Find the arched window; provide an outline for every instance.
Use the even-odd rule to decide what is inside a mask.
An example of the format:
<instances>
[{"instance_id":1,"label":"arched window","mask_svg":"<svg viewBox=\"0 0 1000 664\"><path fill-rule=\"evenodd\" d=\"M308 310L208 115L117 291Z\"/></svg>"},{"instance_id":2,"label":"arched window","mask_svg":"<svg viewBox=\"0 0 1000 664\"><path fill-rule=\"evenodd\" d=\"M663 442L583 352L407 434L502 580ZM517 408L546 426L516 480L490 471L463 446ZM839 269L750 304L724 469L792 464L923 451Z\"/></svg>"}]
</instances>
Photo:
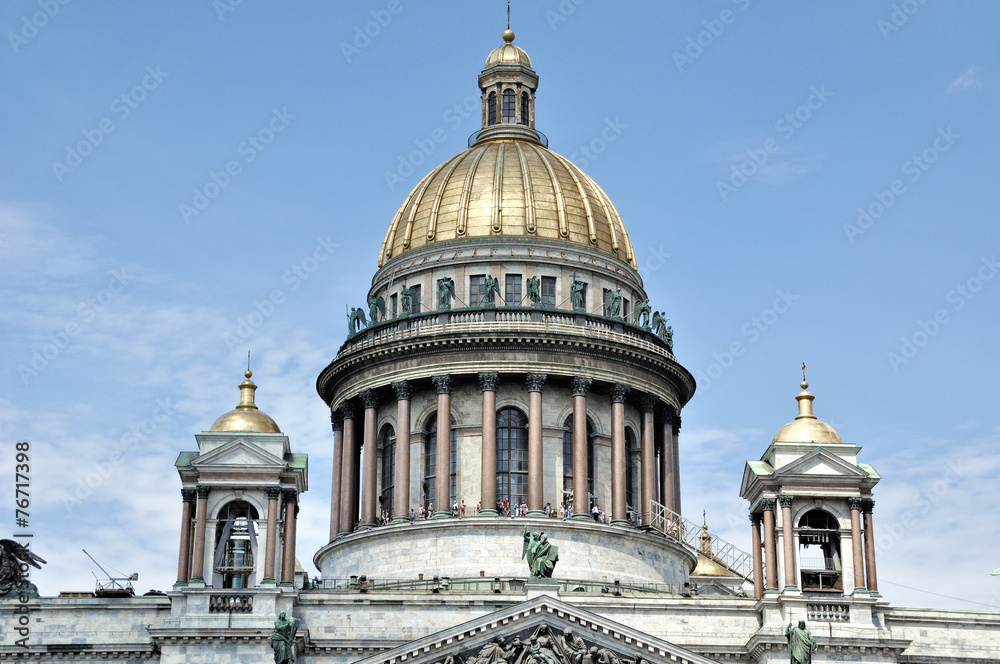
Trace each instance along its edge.
<instances>
[{"instance_id":1,"label":"arched window","mask_svg":"<svg viewBox=\"0 0 1000 664\"><path fill-rule=\"evenodd\" d=\"M633 456L632 452L636 445L636 437L632 429L627 427L625 431L626 465L626 498L627 510L631 513L638 511L641 512L640 506L637 504L636 499L642 491L635 491L634 481Z\"/></svg>"},{"instance_id":2,"label":"arched window","mask_svg":"<svg viewBox=\"0 0 1000 664\"><path fill-rule=\"evenodd\" d=\"M507 89L503 91L502 123L515 123L515 92L511 89Z\"/></svg>"},{"instance_id":3,"label":"arched window","mask_svg":"<svg viewBox=\"0 0 1000 664\"><path fill-rule=\"evenodd\" d=\"M488 96L488 125L493 125L497 123L497 104L496 93L495 91L491 91Z\"/></svg>"},{"instance_id":4,"label":"arched window","mask_svg":"<svg viewBox=\"0 0 1000 664\"><path fill-rule=\"evenodd\" d=\"M221 576L221 587L241 589L250 587L257 553L257 523L258 515L256 509L245 501L233 501L222 508L218 515L218 525L216 531L216 546L214 560L215 572ZM277 527L277 524L269 524L269 527Z\"/></svg>"},{"instance_id":5,"label":"arched window","mask_svg":"<svg viewBox=\"0 0 1000 664\"><path fill-rule=\"evenodd\" d=\"M840 548L839 524L836 518L824 510L815 509L807 512L800 518L798 526L799 538L799 565L801 576L802 591L842 591L842 564Z\"/></svg>"},{"instance_id":6,"label":"arched window","mask_svg":"<svg viewBox=\"0 0 1000 664\"><path fill-rule=\"evenodd\" d=\"M527 418L520 410L513 408L502 408L497 415L497 472L496 476L497 486L497 496L501 501L506 497L511 505L526 501L528 481L528 453Z\"/></svg>"},{"instance_id":7,"label":"arched window","mask_svg":"<svg viewBox=\"0 0 1000 664\"><path fill-rule=\"evenodd\" d=\"M529 107L530 103L528 93L523 91L521 94L521 118L520 122L522 125L529 126Z\"/></svg>"},{"instance_id":8,"label":"arched window","mask_svg":"<svg viewBox=\"0 0 1000 664\"><path fill-rule=\"evenodd\" d=\"M428 509L431 503L436 503L436 448L437 426L437 414L433 413L428 419L425 428L425 441L424 496L423 505ZM434 511L449 511L456 496L457 444L457 434L455 428L455 418L451 415L450 458L450 490L447 504L435 504Z\"/></svg>"},{"instance_id":9,"label":"arched window","mask_svg":"<svg viewBox=\"0 0 1000 664\"><path fill-rule=\"evenodd\" d=\"M381 459L382 463L381 478L380 509L393 516L394 496L395 453L396 439L394 428L387 424L382 427L379 436L379 445L381 449Z\"/></svg>"},{"instance_id":10,"label":"arched window","mask_svg":"<svg viewBox=\"0 0 1000 664\"><path fill-rule=\"evenodd\" d=\"M563 435L563 461L564 481L563 485L564 501L568 504L573 497L573 416L571 415L566 418L563 425L566 430ZM587 426L587 456L588 492L591 496L585 509L589 512L594 492L593 471L594 465L593 428L588 417ZM574 510L578 512L582 511L579 506L574 506Z\"/></svg>"}]
</instances>

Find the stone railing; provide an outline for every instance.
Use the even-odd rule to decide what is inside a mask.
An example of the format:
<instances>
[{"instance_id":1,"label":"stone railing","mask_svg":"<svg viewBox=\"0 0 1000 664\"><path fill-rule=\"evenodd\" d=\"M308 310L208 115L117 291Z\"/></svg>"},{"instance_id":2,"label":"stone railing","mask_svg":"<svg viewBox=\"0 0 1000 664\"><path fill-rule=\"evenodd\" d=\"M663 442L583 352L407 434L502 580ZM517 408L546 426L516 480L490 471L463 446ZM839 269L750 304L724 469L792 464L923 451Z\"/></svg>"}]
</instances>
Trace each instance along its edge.
<instances>
[{"instance_id":1,"label":"stone railing","mask_svg":"<svg viewBox=\"0 0 1000 664\"><path fill-rule=\"evenodd\" d=\"M253 594L212 594L209 600L209 613L253 613Z\"/></svg>"},{"instance_id":2,"label":"stone railing","mask_svg":"<svg viewBox=\"0 0 1000 664\"><path fill-rule=\"evenodd\" d=\"M846 604L830 603L809 603L807 606L807 611L806 620L811 621L834 622L850 622L850 605Z\"/></svg>"},{"instance_id":3,"label":"stone railing","mask_svg":"<svg viewBox=\"0 0 1000 664\"><path fill-rule=\"evenodd\" d=\"M520 307L498 307L494 308L469 308L446 310L433 310L401 316L368 326L346 341L338 353L338 358L350 353L376 347L389 342L410 338L460 332L468 333L509 331L566 333L627 344L670 359L675 359L664 341L647 329L619 319L564 310Z\"/></svg>"},{"instance_id":4,"label":"stone railing","mask_svg":"<svg viewBox=\"0 0 1000 664\"><path fill-rule=\"evenodd\" d=\"M457 593L523 593L528 579L522 578L477 577L467 578L436 577L428 579L376 579L357 575L348 579L325 579L306 588L307 591L376 592L429 592L435 594L446 592ZM625 583L610 581L603 582L559 579L556 583L561 593L570 593L617 596L642 594L677 595L683 593L683 588L663 583Z\"/></svg>"}]
</instances>

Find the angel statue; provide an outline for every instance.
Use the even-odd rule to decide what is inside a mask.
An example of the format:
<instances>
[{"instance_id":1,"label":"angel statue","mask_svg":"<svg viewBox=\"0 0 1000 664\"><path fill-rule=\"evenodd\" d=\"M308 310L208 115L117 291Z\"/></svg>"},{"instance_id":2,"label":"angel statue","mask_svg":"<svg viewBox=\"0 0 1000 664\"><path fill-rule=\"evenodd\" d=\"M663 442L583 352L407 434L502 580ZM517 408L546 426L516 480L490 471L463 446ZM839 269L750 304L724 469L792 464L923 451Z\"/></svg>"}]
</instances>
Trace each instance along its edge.
<instances>
[{"instance_id":1,"label":"angel statue","mask_svg":"<svg viewBox=\"0 0 1000 664\"><path fill-rule=\"evenodd\" d=\"M652 331L663 340L665 338L666 324L669 319L666 319L660 311L654 311L652 318Z\"/></svg>"},{"instance_id":2,"label":"angel statue","mask_svg":"<svg viewBox=\"0 0 1000 664\"><path fill-rule=\"evenodd\" d=\"M39 562L46 563L46 561L33 553L27 547L13 540L3 539L0 543L0 597L19 593L37 597L37 590L34 585L29 583L26 575L22 570L26 570L28 564L40 570Z\"/></svg>"},{"instance_id":3,"label":"angel statue","mask_svg":"<svg viewBox=\"0 0 1000 664\"><path fill-rule=\"evenodd\" d=\"M485 279L484 288L484 292L482 297L481 306L486 307L491 307L495 306L495 298L498 293L499 295L499 281L491 275L487 275Z\"/></svg>"},{"instance_id":4,"label":"angel statue","mask_svg":"<svg viewBox=\"0 0 1000 664\"><path fill-rule=\"evenodd\" d=\"M400 295L401 309L402 315L408 315L412 313L413 300L415 296L414 287L407 287L404 282L401 286Z\"/></svg>"},{"instance_id":5,"label":"angel statue","mask_svg":"<svg viewBox=\"0 0 1000 664\"><path fill-rule=\"evenodd\" d=\"M644 298L636 303L634 311L634 324L644 327L649 328L650 317L651 309L648 298Z\"/></svg>"},{"instance_id":6,"label":"angel statue","mask_svg":"<svg viewBox=\"0 0 1000 664\"><path fill-rule=\"evenodd\" d=\"M531 306L535 307L540 306L541 301L540 286L540 278L536 275L529 278L526 283L527 296L531 303Z\"/></svg>"},{"instance_id":7,"label":"angel statue","mask_svg":"<svg viewBox=\"0 0 1000 664\"><path fill-rule=\"evenodd\" d=\"M369 315L370 323L373 325L379 322L383 322L386 318L386 306L384 298L380 295L373 295L375 294L369 296L368 300L369 308Z\"/></svg>"},{"instance_id":8,"label":"angel statue","mask_svg":"<svg viewBox=\"0 0 1000 664\"><path fill-rule=\"evenodd\" d=\"M349 321L349 328L348 339L349 339L356 335L359 330L359 324L361 330L368 326L368 322L362 309L353 307L348 315Z\"/></svg>"},{"instance_id":9,"label":"angel statue","mask_svg":"<svg viewBox=\"0 0 1000 664\"><path fill-rule=\"evenodd\" d=\"M618 318L620 313L622 301L621 289L617 287L614 291L606 290L604 298L604 310L605 316L613 318Z\"/></svg>"},{"instance_id":10,"label":"angel statue","mask_svg":"<svg viewBox=\"0 0 1000 664\"><path fill-rule=\"evenodd\" d=\"M443 310L450 310L451 306L451 300L456 297L454 280L450 277L444 277L437 280L438 296L438 309Z\"/></svg>"},{"instance_id":11,"label":"angel statue","mask_svg":"<svg viewBox=\"0 0 1000 664\"><path fill-rule=\"evenodd\" d=\"M558 547L552 544L543 532L530 532L525 528L523 534L522 560L527 556L530 572L530 578L535 579L552 578L555 565L558 560Z\"/></svg>"}]
</instances>

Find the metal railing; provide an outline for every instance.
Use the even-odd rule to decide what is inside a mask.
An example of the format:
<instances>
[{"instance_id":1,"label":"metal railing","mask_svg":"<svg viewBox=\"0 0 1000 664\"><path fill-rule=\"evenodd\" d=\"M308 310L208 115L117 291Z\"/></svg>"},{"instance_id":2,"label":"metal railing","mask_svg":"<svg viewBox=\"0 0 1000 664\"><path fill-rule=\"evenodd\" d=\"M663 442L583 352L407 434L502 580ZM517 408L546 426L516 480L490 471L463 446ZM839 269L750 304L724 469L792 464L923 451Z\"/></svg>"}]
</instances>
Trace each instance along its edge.
<instances>
[{"instance_id":1,"label":"metal railing","mask_svg":"<svg viewBox=\"0 0 1000 664\"><path fill-rule=\"evenodd\" d=\"M701 542L702 526L676 513L655 501L650 501L651 515L649 526L666 536L680 543L695 553L701 553ZM708 557L734 574L749 582L753 582L753 564L751 554L709 532L711 551Z\"/></svg>"}]
</instances>

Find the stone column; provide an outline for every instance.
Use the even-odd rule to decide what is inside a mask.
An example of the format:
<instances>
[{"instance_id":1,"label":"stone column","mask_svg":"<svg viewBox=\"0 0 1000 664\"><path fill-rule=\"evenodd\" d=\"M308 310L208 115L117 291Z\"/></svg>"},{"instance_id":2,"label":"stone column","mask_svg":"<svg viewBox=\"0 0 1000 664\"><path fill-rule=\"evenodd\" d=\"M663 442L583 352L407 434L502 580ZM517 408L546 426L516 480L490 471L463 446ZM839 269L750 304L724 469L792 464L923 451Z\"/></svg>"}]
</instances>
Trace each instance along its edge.
<instances>
[{"instance_id":1,"label":"stone column","mask_svg":"<svg viewBox=\"0 0 1000 664\"><path fill-rule=\"evenodd\" d=\"M861 523L862 498L858 497L847 497L847 503L850 510L851 526L852 559L854 574L854 593L865 590L864 565Z\"/></svg>"},{"instance_id":2,"label":"stone column","mask_svg":"<svg viewBox=\"0 0 1000 664\"><path fill-rule=\"evenodd\" d=\"M452 379L450 375L431 376L437 392L437 424L435 478L435 511L432 518L452 518L450 494L451 468L450 462L451 432L450 400L452 385Z\"/></svg>"},{"instance_id":3,"label":"stone column","mask_svg":"<svg viewBox=\"0 0 1000 664\"><path fill-rule=\"evenodd\" d=\"M542 422L542 390L547 377L547 374L529 373L526 378L526 385L529 393L528 436L528 492L527 501L529 517L544 517L543 503L544 497L543 465L544 457L543 453Z\"/></svg>"},{"instance_id":4,"label":"stone column","mask_svg":"<svg viewBox=\"0 0 1000 664\"><path fill-rule=\"evenodd\" d=\"M783 495L778 495L778 501L781 507L782 517L783 557L784 579L784 590L790 590L797 589L797 585L795 577L794 544L791 511L791 507L793 500L793 496Z\"/></svg>"},{"instance_id":5,"label":"stone column","mask_svg":"<svg viewBox=\"0 0 1000 664\"><path fill-rule=\"evenodd\" d=\"M192 505L195 501L196 491L192 489L182 489L182 522L181 527L178 572L177 583L181 585L187 585L190 571L191 551L191 529Z\"/></svg>"},{"instance_id":6,"label":"stone column","mask_svg":"<svg viewBox=\"0 0 1000 664\"><path fill-rule=\"evenodd\" d=\"M478 376L480 387L482 391L482 426L481 459L481 505L480 516L497 516L496 503L497 499L496 490L496 390L499 379L499 372L480 372Z\"/></svg>"},{"instance_id":7,"label":"stone column","mask_svg":"<svg viewBox=\"0 0 1000 664\"><path fill-rule=\"evenodd\" d=\"M403 380L391 383L397 399L396 441L395 448L394 501L392 508L394 513L392 524L404 524L409 523L409 514L410 506L409 497L410 475L410 412L412 389L408 381Z\"/></svg>"},{"instance_id":8,"label":"stone column","mask_svg":"<svg viewBox=\"0 0 1000 664\"><path fill-rule=\"evenodd\" d=\"M673 406L667 405L661 409L662 429L662 441L660 461L661 469L661 501L665 508L679 514L675 499L675 470L673 452L674 419L678 416Z\"/></svg>"},{"instance_id":9,"label":"stone column","mask_svg":"<svg viewBox=\"0 0 1000 664\"><path fill-rule=\"evenodd\" d=\"M590 512L589 497L587 426L586 403L586 395L592 383L592 379L580 377L574 377L572 385L573 399L573 482L572 490L574 507L573 520L586 521L592 519Z\"/></svg>"},{"instance_id":10,"label":"stone column","mask_svg":"<svg viewBox=\"0 0 1000 664\"><path fill-rule=\"evenodd\" d=\"M755 599L759 599L763 597L764 587L763 570L761 546L761 536L760 529L762 518L760 514L755 513L749 516L752 526L752 545L753 567L753 577L754 595Z\"/></svg>"},{"instance_id":11,"label":"stone column","mask_svg":"<svg viewBox=\"0 0 1000 664\"><path fill-rule=\"evenodd\" d=\"M295 549L297 505L297 495L295 491L284 491L285 507L285 523L283 544L282 585L294 585Z\"/></svg>"},{"instance_id":12,"label":"stone column","mask_svg":"<svg viewBox=\"0 0 1000 664\"><path fill-rule=\"evenodd\" d=\"M204 562L207 519L207 499L212 488L202 485L196 486L197 496L196 519L191 575L191 581L204 583Z\"/></svg>"},{"instance_id":13,"label":"stone column","mask_svg":"<svg viewBox=\"0 0 1000 664\"><path fill-rule=\"evenodd\" d=\"M268 503L267 512L267 526L265 546L265 558L262 583L276 583L275 566L278 533L278 520L279 500L282 490L278 487L268 487L267 492Z\"/></svg>"},{"instance_id":14,"label":"stone column","mask_svg":"<svg viewBox=\"0 0 1000 664\"><path fill-rule=\"evenodd\" d=\"M777 591L777 566L775 546L774 518L775 498L763 498L760 503L763 514L765 562L766 568L765 591Z\"/></svg>"},{"instance_id":15,"label":"stone column","mask_svg":"<svg viewBox=\"0 0 1000 664\"><path fill-rule=\"evenodd\" d=\"M624 423L624 402L630 390L628 386L616 383L611 388L611 425L612 441L611 445L612 487L611 524L616 525L628 525L625 488L627 459L625 446Z\"/></svg>"},{"instance_id":16,"label":"stone column","mask_svg":"<svg viewBox=\"0 0 1000 664\"><path fill-rule=\"evenodd\" d=\"M363 391L360 395L364 407L363 452L362 501L362 529L372 529L376 523L376 497L378 460L377 437L377 414L378 396L372 389Z\"/></svg>"},{"instance_id":17,"label":"stone column","mask_svg":"<svg viewBox=\"0 0 1000 664\"><path fill-rule=\"evenodd\" d=\"M355 436L355 410L353 405L346 404L340 408L343 415L343 439L340 490L340 500L339 537L353 532L357 515L354 507L356 496L356 467L358 456L358 448Z\"/></svg>"},{"instance_id":18,"label":"stone column","mask_svg":"<svg viewBox=\"0 0 1000 664\"><path fill-rule=\"evenodd\" d=\"M647 394L641 398L642 418L642 426L640 451L641 469L641 484L639 513L641 526L650 526L652 519L651 502L656 501L656 471L654 425L654 410L659 400L655 395Z\"/></svg>"},{"instance_id":19,"label":"stone column","mask_svg":"<svg viewBox=\"0 0 1000 664\"><path fill-rule=\"evenodd\" d=\"M681 417L679 413L674 416L673 423L671 441L672 468L673 470L673 493L674 511L680 514L682 513L681 498L681 490L679 468L679 433L681 426Z\"/></svg>"},{"instance_id":20,"label":"stone column","mask_svg":"<svg viewBox=\"0 0 1000 664\"><path fill-rule=\"evenodd\" d=\"M875 552L875 542L873 528L873 517L874 499L867 498L862 501L862 507L864 526L864 547L866 563L867 577L867 588L872 595L879 595L877 583Z\"/></svg>"},{"instance_id":21,"label":"stone column","mask_svg":"<svg viewBox=\"0 0 1000 664\"><path fill-rule=\"evenodd\" d=\"M331 413L331 423L334 437L331 494L330 541L334 540L341 531L340 526L340 519L341 513L340 502L343 456L343 425L344 421L343 414L338 410Z\"/></svg>"}]
</instances>

